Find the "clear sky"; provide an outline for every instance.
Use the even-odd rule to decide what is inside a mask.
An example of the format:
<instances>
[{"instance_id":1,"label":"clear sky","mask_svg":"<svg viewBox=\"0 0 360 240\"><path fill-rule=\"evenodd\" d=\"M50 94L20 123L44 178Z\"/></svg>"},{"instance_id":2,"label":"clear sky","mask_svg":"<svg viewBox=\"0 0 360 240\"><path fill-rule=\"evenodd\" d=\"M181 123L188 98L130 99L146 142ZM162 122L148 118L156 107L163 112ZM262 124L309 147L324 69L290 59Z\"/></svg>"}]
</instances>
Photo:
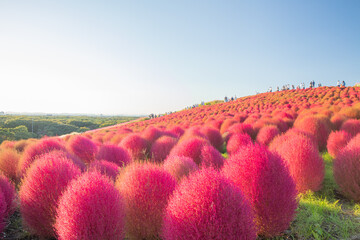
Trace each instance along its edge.
<instances>
[{"instance_id":1,"label":"clear sky","mask_svg":"<svg viewBox=\"0 0 360 240\"><path fill-rule=\"evenodd\" d=\"M138 114L160 113L182 109L188 105L233 96L244 96L266 91L271 85L274 89L287 83L296 85L313 80L329 86L336 84L337 80L345 80L348 86L360 81L360 1L356 0L303 0L299 1L283 0L213 1L209 0L153 1L65 1L30 1L0 0L0 111L67 113Z\"/></svg>"}]
</instances>

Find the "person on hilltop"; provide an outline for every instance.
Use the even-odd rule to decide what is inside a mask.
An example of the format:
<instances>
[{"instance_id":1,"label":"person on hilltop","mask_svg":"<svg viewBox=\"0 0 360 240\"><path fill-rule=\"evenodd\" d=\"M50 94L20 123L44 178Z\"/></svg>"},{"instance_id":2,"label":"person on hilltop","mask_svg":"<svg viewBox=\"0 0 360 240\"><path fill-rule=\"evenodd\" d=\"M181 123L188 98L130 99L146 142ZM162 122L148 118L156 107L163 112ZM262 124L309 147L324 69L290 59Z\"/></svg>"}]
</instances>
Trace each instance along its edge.
<instances>
[{"instance_id":1,"label":"person on hilltop","mask_svg":"<svg viewBox=\"0 0 360 240\"><path fill-rule=\"evenodd\" d=\"M342 82L342 86L345 87L346 87L344 79Z\"/></svg>"},{"instance_id":2,"label":"person on hilltop","mask_svg":"<svg viewBox=\"0 0 360 240\"><path fill-rule=\"evenodd\" d=\"M340 87L341 83L340 85L340 80L337 81L337 86Z\"/></svg>"}]
</instances>

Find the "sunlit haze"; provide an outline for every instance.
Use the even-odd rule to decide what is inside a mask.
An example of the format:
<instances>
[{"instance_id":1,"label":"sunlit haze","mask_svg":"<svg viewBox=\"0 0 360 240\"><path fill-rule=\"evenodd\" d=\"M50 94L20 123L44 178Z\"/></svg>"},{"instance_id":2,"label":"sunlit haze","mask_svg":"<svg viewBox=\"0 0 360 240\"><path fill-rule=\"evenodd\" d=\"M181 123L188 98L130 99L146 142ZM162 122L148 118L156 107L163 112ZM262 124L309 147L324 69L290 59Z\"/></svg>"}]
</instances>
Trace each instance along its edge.
<instances>
[{"instance_id":1,"label":"sunlit haze","mask_svg":"<svg viewBox=\"0 0 360 240\"><path fill-rule=\"evenodd\" d=\"M285 84L297 85L304 82L307 87L311 80L329 86L334 86L338 80L344 80L348 86L360 82L360 1L325 0L283 1L119 1L24 1L0 0L0 111L25 112L114 114L139 115L180 110L194 104L234 96L240 97L266 91L270 86L274 89Z\"/></svg>"}]
</instances>

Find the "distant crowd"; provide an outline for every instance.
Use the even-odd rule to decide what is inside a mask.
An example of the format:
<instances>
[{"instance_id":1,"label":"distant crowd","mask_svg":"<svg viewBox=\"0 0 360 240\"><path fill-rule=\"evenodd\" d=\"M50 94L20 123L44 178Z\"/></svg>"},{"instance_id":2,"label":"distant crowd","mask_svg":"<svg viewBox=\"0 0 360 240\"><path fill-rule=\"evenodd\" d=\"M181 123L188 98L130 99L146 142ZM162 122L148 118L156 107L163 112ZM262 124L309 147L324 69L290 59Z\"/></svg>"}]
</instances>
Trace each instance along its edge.
<instances>
[{"instance_id":1,"label":"distant crowd","mask_svg":"<svg viewBox=\"0 0 360 240\"><path fill-rule=\"evenodd\" d=\"M305 83L300 83L302 84L297 85L295 89L295 85L291 85L291 87L290 88L290 84L283 85L281 89L281 91L293 89L293 90L297 89L305 89ZM340 82L340 80L338 80L337 85L339 87L344 87L346 86L345 81ZM313 79L309 84L309 88L313 88L316 87L315 82ZM273 92L272 87L269 87L268 92ZM276 91L280 91L279 85L278 87L277 85ZM318 87L320 87L323 85L320 83L318 83Z\"/></svg>"}]
</instances>

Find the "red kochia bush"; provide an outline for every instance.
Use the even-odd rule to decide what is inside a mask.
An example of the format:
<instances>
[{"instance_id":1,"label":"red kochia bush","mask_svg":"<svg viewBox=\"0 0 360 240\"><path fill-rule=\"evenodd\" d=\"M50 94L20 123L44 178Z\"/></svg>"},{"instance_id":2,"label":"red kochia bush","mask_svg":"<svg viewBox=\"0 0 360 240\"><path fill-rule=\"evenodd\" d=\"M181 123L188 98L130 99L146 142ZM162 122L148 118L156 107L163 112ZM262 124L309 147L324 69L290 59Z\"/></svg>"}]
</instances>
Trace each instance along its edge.
<instances>
[{"instance_id":1,"label":"red kochia bush","mask_svg":"<svg viewBox=\"0 0 360 240\"><path fill-rule=\"evenodd\" d=\"M174 192L170 199L166 211L162 231L162 236L164 240L186 239L193 240L200 240L225 239L229 240L236 239L256 239L256 233L253 214L249 204L239 189L228 180L213 169L205 168L198 172L183 180Z\"/></svg>"},{"instance_id":2,"label":"red kochia bush","mask_svg":"<svg viewBox=\"0 0 360 240\"><path fill-rule=\"evenodd\" d=\"M132 160L142 160L146 159L146 157L149 151L148 147L149 147L147 140L146 140L137 134L129 134L120 142L119 146L122 147L129 152L132 158Z\"/></svg>"},{"instance_id":3,"label":"red kochia bush","mask_svg":"<svg viewBox=\"0 0 360 240\"><path fill-rule=\"evenodd\" d=\"M116 164L115 163L104 160L97 160L92 162L91 162L89 166L89 171L95 171L99 172L104 175L109 177L111 180L115 181L117 176L118 175L120 171L120 167Z\"/></svg>"},{"instance_id":4,"label":"red kochia bush","mask_svg":"<svg viewBox=\"0 0 360 240\"><path fill-rule=\"evenodd\" d=\"M348 133L353 137L359 133L360 131L360 120L354 119L348 119L350 120L346 120L341 126L340 130L342 130Z\"/></svg>"},{"instance_id":5,"label":"red kochia bush","mask_svg":"<svg viewBox=\"0 0 360 240\"><path fill-rule=\"evenodd\" d=\"M196 138L190 138L178 143L178 144L174 146L169 155L170 156L183 156L192 158L196 164L200 165L202 160L201 157L201 151L204 145L209 145L208 141L204 140L205 139L198 138L194 137Z\"/></svg>"},{"instance_id":6,"label":"red kochia bush","mask_svg":"<svg viewBox=\"0 0 360 240\"><path fill-rule=\"evenodd\" d=\"M255 134L253 129L251 125L249 124L242 123L239 123L235 124L230 127L229 126L228 132L231 134L237 134L242 133L242 134L246 133L247 134L253 138L255 138Z\"/></svg>"},{"instance_id":7,"label":"red kochia bush","mask_svg":"<svg viewBox=\"0 0 360 240\"><path fill-rule=\"evenodd\" d=\"M169 136L162 136L155 141L152 146L151 149L150 153L152 161L155 162L160 163L164 161L165 159L169 154L172 148L176 145L177 141L177 139Z\"/></svg>"},{"instance_id":8,"label":"red kochia bush","mask_svg":"<svg viewBox=\"0 0 360 240\"><path fill-rule=\"evenodd\" d=\"M314 136L319 147L319 150L322 151L326 149L327 139L331 131L331 123L329 119L325 117L319 116L309 115L298 120L298 118L294 123L294 127L295 127L303 131L311 134Z\"/></svg>"},{"instance_id":9,"label":"red kochia bush","mask_svg":"<svg viewBox=\"0 0 360 240\"><path fill-rule=\"evenodd\" d=\"M117 190L107 177L103 176L97 172L90 172L84 174L74 181L72 181L67 189L59 200L59 205L57 209L57 214L55 226L57 235L59 240L98 239L124 239L125 235L124 230L124 218L125 216L123 199Z\"/></svg>"},{"instance_id":10,"label":"red kochia bush","mask_svg":"<svg viewBox=\"0 0 360 240\"><path fill-rule=\"evenodd\" d=\"M291 177L288 169L281 158L276 154L271 153L264 145L250 144L239 149L237 153L229 158L226 162L223 168L223 174L237 185L242 191L245 196L250 202L255 213L256 222L259 230L258 234L268 237L273 237L279 234L288 228L295 215L295 211L297 207L296 195L297 196L295 183Z\"/></svg>"},{"instance_id":11,"label":"red kochia bush","mask_svg":"<svg viewBox=\"0 0 360 240\"><path fill-rule=\"evenodd\" d=\"M298 192L302 193L308 190L316 191L320 189L322 185L323 177L324 179L325 168L323 160L319 154L318 150L316 146L311 139L301 134L292 134L287 134L279 136L279 138L285 138L285 141L276 141L281 144L275 144L275 141L271 143L270 150L277 152L285 161L296 184Z\"/></svg>"},{"instance_id":12,"label":"red kochia bush","mask_svg":"<svg viewBox=\"0 0 360 240\"><path fill-rule=\"evenodd\" d=\"M7 208L6 203L4 196L4 195L0 190L0 232L3 232L5 226L5 222L4 220L6 216L6 212Z\"/></svg>"},{"instance_id":13,"label":"red kochia bush","mask_svg":"<svg viewBox=\"0 0 360 240\"><path fill-rule=\"evenodd\" d=\"M201 150L201 156L200 154L201 161L200 165L202 168L205 167L211 167L215 169L221 169L224 163L225 159L217 149L210 145L204 145Z\"/></svg>"},{"instance_id":14,"label":"red kochia bush","mask_svg":"<svg viewBox=\"0 0 360 240\"><path fill-rule=\"evenodd\" d=\"M347 144L350 140L352 136L349 133L342 130L339 131L331 132L328 139L327 144L327 149L329 153L332 157L336 157L337 153L347 145Z\"/></svg>"},{"instance_id":15,"label":"red kochia bush","mask_svg":"<svg viewBox=\"0 0 360 240\"><path fill-rule=\"evenodd\" d=\"M83 161L86 163L89 163L95 159L95 156L97 152L97 148L96 144L89 139L85 137L77 135L70 138L69 143L68 141L68 146L71 152L77 156Z\"/></svg>"},{"instance_id":16,"label":"red kochia bush","mask_svg":"<svg viewBox=\"0 0 360 240\"><path fill-rule=\"evenodd\" d=\"M192 173L198 170L198 166L197 165L193 160L192 158L180 156L171 156L173 157L168 157L164 162L163 168L167 171L179 181L184 177L188 176Z\"/></svg>"},{"instance_id":17,"label":"red kochia bush","mask_svg":"<svg viewBox=\"0 0 360 240\"><path fill-rule=\"evenodd\" d=\"M116 183L116 185L125 201L126 223L125 229L128 236L132 239L158 239L161 227L165 208L167 205L169 196L170 196L175 188L176 180L166 171L152 164L145 164L135 163L128 166L120 175Z\"/></svg>"},{"instance_id":18,"label":"red kochia bush","mask_svg":"<svg viewBox=\"0 0 360 240\"><path fill-rule=\"evenodd\" d=\"M5 150L0 150L0 170L9 178L14 181L17 179L17 168L20 157L20 154L16 153L18 152L12 149L3 149Z\"/></svg>"},{"instance_id":19,"label":"red kochia bush","mask_svg":"<svg viewBox=\"0 0 360 240\"><path fill-rule=\"evenodd\" d=\"M105 160L116 164L121 167L125 166L131 162L131 158L129 153L124 149L115 145L102 145L99 149L99 150L96 156L96 159L101 160Z\"/></svg>"},{"instance_id":20,"label":"red kochia bush","mask_svg":"<svg viewBox=\"0 0 360 240\"><path fill-rule=\"evenodd\" d=\"M0 189L4 196L5 202L6 202L6 206L5 217L9 217L10 216L14 213L16 206L16 201L15 203L16 196L16 192L15 187L7 178L7 177L0 173ZM0 220L1 222L1 218Z\"/></svg>"},{"instance_id":21,"label":"red kochia bush","mask_svg":"<svg viewBox=\"0 0 360 240\"><path fill-rule=\"evenodd\" d=\"M346 147L340 150L333 162L333 167L334 177L336 182L339 187L342 194L348 198L360 203L360 177L359 173L360 169L360 134L358 134L348 143Z\"/></svg>"},{"instance_id":22,"label":"red kochia bush","mask_svg":"<svg viewBox=\"0 0 360 240\"><path fill-rule=\"evenodd\" d=\"M273 139L276 136L280 134L280 132L278 128L276 126L272 125L268 125L261 128L258 133L257 136L256 140L261 144L265 145L269 145L269 144Z\"/></svg>"},{"instance_id":23,"label":"red kochia bush","mask_svg":"<svg viewBox=\"0 0 360 240\"><path fill-rule=\"evenodd\" d=\"M70 181L78 177L81 173L80 169L70 160L66 158L57 158L50 153L42 156L34 162L27 172L20 187L19 193L20 203L20 209L23 220L27 227L29 227L32 232L42 237L54 237L55 233L53 229L53 225L55 221L55 214L58 203L58 199L66 188Z\"/></svg>"},{"instance_id":24,"label":"red kochia bush","mask_svg":"<svg viewBox=\"0 0 360 240\"><path fill-rule=\"evenodd\" d=\"M206 127L202 127L200 131L204 134L205 134L209 141L210 141L211 145L215 147L218 151L222 152L223 150L223 146L224 142L221 134L220 131L212 127L204 126Z\"/></svg>"},{"instance_id":25,"label":"red kochia bush","mask_svg":"<svg viewBox=\"0 0 360 240\"><path fill-rule=\"evenodd\" d=\"M247 134L242 134L238 133L240 134L233 134L229 139L227 145L227 151L229 155L231 155L235 153L240 147L252 143L252 141L251 137Z\"/></svg>"},{"instance_id":26,"label":"red kochia bush","mask_svg":"<svg viewBox=\"0 0 360 240\"><path fill-rule=\"evenodd\" d=\"M65 151L65 147L63 146L62 142L56 139L43 139L27 147L24 152L18 166L19 174L21 176L23 176L34 160L38 157L51 151L56 150L61 150Z\"/></svg>"}]
</instances>

